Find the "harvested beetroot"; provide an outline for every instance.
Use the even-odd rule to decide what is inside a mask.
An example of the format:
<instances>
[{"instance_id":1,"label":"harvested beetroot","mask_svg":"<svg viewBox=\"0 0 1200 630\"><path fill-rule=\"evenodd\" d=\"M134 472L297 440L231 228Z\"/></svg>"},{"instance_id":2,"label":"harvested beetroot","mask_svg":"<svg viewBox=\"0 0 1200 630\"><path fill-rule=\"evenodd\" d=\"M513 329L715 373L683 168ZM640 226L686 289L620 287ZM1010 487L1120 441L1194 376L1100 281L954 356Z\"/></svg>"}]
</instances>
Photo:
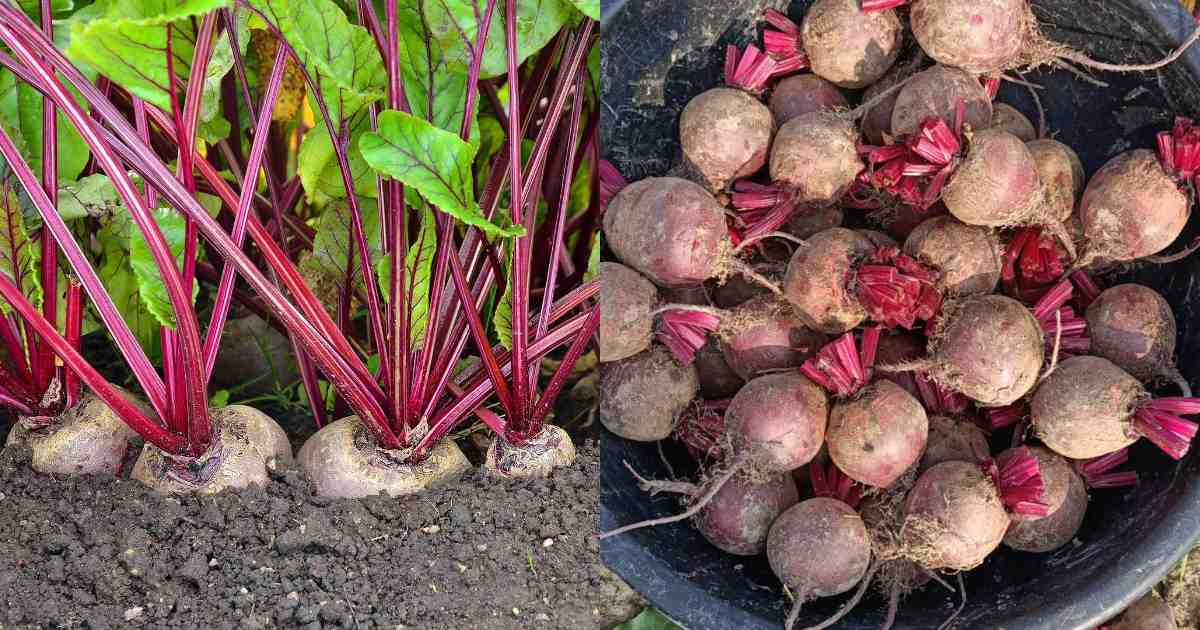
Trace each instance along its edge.
<instances>
[{"instance_id":1,"label":"harvested beetroot","mask_svg":"<svg viewBox=\"0 0 1200 630\"><path fill-rule=\"evenodd\" d=\"M985 406L1004 406L1016 401L1033 389L1044 361L1043 333L1038 322L1028 309L1013 299L998 295L968 297L946 305L938 322L936 334L929 341L929 358L900 368L921 370L933 380L949 390L958 392Z\"/></svg>"},{"instance_id":2,"label":"harvested beetroot","mask_svg":"<svg viewBox=\"0 0 1200 630\"><path fill-rule=\"evenodd\" d=\"M965 419L941 415L931 415L928 419L929 433L925 450L920 461L920 467L922 471L947 461L959 461L982 463L990 458L990 451L987 436L978 425Z\"/></svg>"},{"instance_id":3,"label":"harvested beetroot","mask_svg":"<svg viewBox=\"0 0 1200 630\"><path fill-rule=\"evenodd\" d=\"M1030 30L1035 24L1026 0L1000 0L968 1L958 0L914 0L911 7L910 24L914 35L923 50L938 62L977 74L990 73L1007 69L1018 63L1018 58L1027 45Z\"/></svg>"},{"instance_id":4,"label":"harvested beetroot","mask_svg":"<svg viewBox=\"0 0 1200 630\"><path fill-rule=\"evenodd\" d=\"M869 486L885 488L890 486L915 464L925 447L929 429L925 410L914 396L889 380L869 381L881 332L877 327L864 330L860 348L855 345L853 333L847 333L825 347L801 367L801 372L839 398L831 408L826 442L829 454L834 464L850 478Z\"/></svg>"},{"instance_id":5,"label":"harvested beetroot","mask_svg":"<svg viewBox=\"0 0 1200 630\"><path fill-rule=\"evenodd\" d=\"M804 326L790 305L772 295L755 298L729 311L710 307L684 304L664 305L657 310L662 313L662 324L656 338L669 348L679 363L691 364L702 347L707 344L710 333L721 341L721 349L727 366L744 381L763 373L798 366L826 342L825 336Z\"/></svg>"},{"instance_id":6,"label":"harvested beetroot","mask_svg":"<svg viewBox=\"0 0 1200 630\"><path fill-rule=\"evenodd\" d=\"M1003 539L1003 544L1015 550L1036 553L1050 552L1065 545L1075 538L1082 524L1088 504L1088 495L1086 487L1080 476L1072 471L1067 477L1067 491L1061 505L1047 516L1034 520L1018 520L1014 519Z\"/></svg>"},{"instance_id":7,"label":"harvested beetroot","mask_svg":"<svg viewBox=\"0 0 1200 630\"><path fill-rule=\"evenodd\" d=\"M783 228L784 231L800 239L806 239L818 233L834 227L840 227L844 220L844 212L842 208L836 207L808 209L804 212L795 213Z\"/></svg>"},{"instance_id":8,"label":"harvested beetroot","mask_svg":"<svg viewBox=\"0 0 1200 630\"><path fill-rule=\"evenodd\" d=\"M919 71L925 58L922 53L918 53L914 58L905 63L895 65L886 75L866 89L862 96L862 102L876 102L864 115L860 123L862 133L867 142L876 145L889 144L888 140L895 136L892 131L892 119L894 108L901 90L890 90L895 86L907 80Z\"/></svg>"},{"instance_id":9,"label":"harvested beetroot","mask_svg":"<svg viewBox=\"0 0 1200 630\"><path fill-rule=\"evenodd\" d=\"M794 481L789 473L776 473L761 481L752 481L737 475L725 483L695 518L695 526L711 544L730 554L748 556L760 554L766 549L768 533L777 517L799 501L799 495Z\"/></svg>"},{"instance_id":10,"label":"harvested beetroot","mask_svg":"<svg viewBox=\"0 0 1200 630\"><path fill-rule=\"evenodd\" d=\"M941 296L935 286L937 275L894 247L878 247L866 234L842 228L834 228L810 237L806 246L798 249L790 260L783 284L783 295L796 309L801 319L810 328L832 334L840 334L856 327L868 318L889 327L901 326L912 328L917 320L932 318L941 306Z\"/></svg>"},{"instance_id":11,"label":"harvested beetroot","mask_svg":"<svg viewBox=\"0 0 1200 630\"><path fill-rule=\"evenodd\" d=\"M1036 301L1049 286L1059 281L1067 271L1072 259L1059 238L1039 227L1029 226L1013 232L1004 248L1001 282L1009 295L1027 303Z\"/></svg>"},{"instance_id":12,"label":"harvested beetroot","mask_svg":"<svg viewBox=\"0 0 1200 630\"><path fill-rule=\"evenodd\" d=\"M666 438L671 432L676 418L696 396L699 387L698 378L693 367L677 363L666 348L653 345L649 350L624 360L607 363L601 366L598 389L600 394L599 420L610 431L624 438L636 441L654 441Z\"/></svg>"},{"instance_id":13,"label":"harvested beetroot","mask_svg":"<svg viewBox=\"0 0 1200 630\"><path fill-rule=\"evenodd\" d=\"M1025 115L1015 108L1005 103L994 103L992 118L989 127L1007 132L1028 143L1037 139L1038 134L1033 124Z\"/></svg>"},{"instance_id":14,"label":"harvested beetroot","mask_svg":"<svg viewBox=\"0 0 1200 630\"><path fill-rule=\"evenodd\" d=\"M875 249L871 241L859 232L843 228L833 228L810 237L805 247L798 248L789 263L782 287L786 298L796 308L799 315L808 327L830 334L839 334L855 328L867 318L866 311L846 284L846 279L856 261L870 255Z\"/></svg>"},{"instance_id":15,"label":"harvested beetroot","mask_svg":"<svg viewBox=\"0 0 1200 630\"><path fill-rule=\"evenodd\" d=\"M1112 453L1145 437L1173 458L1180 459L1187 453L1198 428L1197 424L1180 416L1200 413L1200 399L1185 397L1152 398L1138 380L1108 360L1100 357L1080 356L1062 361L1037 389L1030 403L1031 420L1038 436L1046 446L1061 455L1074 459L1088 459Z\"/></svg>"},{"instance_id":16,"label":"harvested beetroot","mask_svg":"<svg viewBox=\"0 0 1200 630\"><path fill-rule=\"evenodd\" d=\"M775 85L768 103L776 124L781 126L802 115L818 111L837 111L850 108L848 102L837 86L814 74L801 74L786 78Z\"/></svg>"},{"instance_id":17,"label":"harvested beetroot","mask_svg":"<svg viewBox=\"0 0 1200 630\"><path fill-rule=\"evenodd\" d=\"M772 296L764 296L752 300L734 309L724 321L718 333L724 358L731 369L745 381L768 371L799 366L826 342L825 336L804 326L789 305Z\"/></svg>"},{"instance_id":18,"label":"harvested beetroot","mask_svg":"<svg viewBox=\"0 0 1200 630\"><path fill-rule=\"evenodd\" d=\"M771 528L767 540L767 555L772 571L792 591L795 601L785 626L791 629L803 604L816 598L837 595L851 590L865 577L871 564L871 541L861 517L846 503L833 498L817 497L797 504L780 515Z\"/></svg>"},{"instance_id":19,"label":"harvested beetroot","mask_svg":"<svg viewBox=\"0 0 1200 630\"><path fill-rule=\"evenodd\" d=\"M762 376L749 381L734 397L725 413L726 432L735 451L748 459L749 469L783 472L792 470L810 462L824 442L829 408L828 400L824 391L810 380L794 371Z\"/></svg>"},{"instance_id":20,"label":"harvested beetroot","mask_svg":"<svg viewBox=\"0 0 1200 630\"><path fill-rule=\"evenodd\" d=\"M693 494L698 497L687 510L679 514L628 524L600 534L603 539L645 527L681 521L697 514L738 474L744 474L753 480L780 473L787 473L811 461L823 445L828 415L828 401L823 390L795 371L760 376L747 383L726 406L723 418L725 433L721 445L728 444L730 449L723 457L723 470L714 474L700 491ZM674 486L676 482L654 482L642 480L642 486L648 489Z\"/></svg>"},{"instance_id":21,"label":"harvested beetroot","mask_svg":"<svg viewBox=\"0 0 1200 630\"><path fill-rule=\"evenodd\" d=\"M666 287L690 286L724 274L723 267L730 259L732 250L725 223L724 210L716 200L700 186L683 179L666 177L643 179L622 189L611 201L603 220L605 241L620 260L659 286Z\"/></svg>"},{"instance_id":22,"label":"harvested beetroot","mask_svg":"<svg viewBox=\"0 0 1200 630\"><path fill-rule=\"evenodd\" d=\"M939 273L939 286L946 295L960 296L992 293L998 285L1001 274L1001 249L999 241L991 230L983 227L967 225L952 217L943 216L928 219L915 228L904 243L904 252Z\"/></svg>"},{"instance_id":23,"label":"harvested beetroot","mask_svg":"<svg viewBox=\"0 0 1200 630\"><path fill-rule=\"evenodd\" d=\"M831 412L828 437L830 456L851 478L873 487L888 487L903 475L917 460L924 447L928 432L928 422L924 410L914 397L890 381L880 380L863 389L857 398L850 399L835 405Z\"/></svg>"},{"instance_id":24,"label":"harvested beetroot","mask_svg":"<svg viewBox=\"0 0 1200 630\"><path fill-rule=\"evenodd\" d=\"M1044 199L1048 209L1049 215L1060 221L1065 222L1072 216L1076 204L1083 192L1085 181L1085 176L1082 163L1074 150L1059 141L1051 139L1038 139L1025 143L1035 162L1042 188Z\"/></svg>"},{"instance_id":25,"label":"harvested beetroot","mask_svg":"<svg viewBox=\"0 0 1200 630\"><path fill-rule=\"evenodd\" d=\"M1085 249L1079 267L1099 260L1126 261L1153 256L1168 247L1180 234L1190 215L1191 195L1189 188L1200 165L1200 128L1195 127L1190 119L1178 118L1172 131L1158 133L1158 154L1144 149L1136 149L1118 155L1102 167L1089 181L1079 204L1079 218L1082 225Z\"/></svg>"},{"instance_id":26,"label":"harvested beetroot","mask_svg":"<svg viewBox=\"0 0 1200 630\"><path fill-rule=\"evenodd\" d=\"M1078 315L1072 306L1067 305L1074 293L1074 288L1069 280L1064 279L1044 293L1034 305L1032 311L1044 333L1044 344L1048 361L1063 360L1075 355L1088 353L1093 349L1088 322Z\"/></svg>"},{"instance_id":27,"label":"harvested beetroot","mask_svg":"<svg viewBox=\"0 0 1200 630\"><path fill-rule=\"evenodd\" d=\"M685 107L680 116L680 141L686 168L712 193L724 192L733 180L751 175L759 170L766 162L776 125L769 108L757 98L776 68L776 62L751 45L743 54L731 45L727 50L725 72L727 86L711 89L695 97Z\"/></svg>"},{"instance_id":28,"label":"harvested beetroot","mask_svg":"<svg viewBox=\"0 0 1200 630\"><path fill-rule=\"evenodd\" d=\"M1169 304L1159 293L1145 286L1134 284L1120 284L1103 291L1087 309L1086 315L1093 354L1107 359L1139 380L1146 383L1167 379L1180 383L1182 388L1188 386L1173 364L1177 335L1176 320Z\"/></svg>"},{"instance_id":29,"label":"harvested beetroot","mask_svg":"<svg viewBox=\"0 0 1200 630\"><path fill-rule=\"evenodd\" d=\"M1172 611L1168 604L1151 592L1134 603L1115 620L1097 630L1177 630Z\"/></svg>"},{"instance_id":30,"label":"harvested beetroot","mask_svg":"<svg viewBox=\"0 0 1200 630\"><path fill-rule=\"evenodd\" d=\"M994 108L991 97L977 78L955 67L935 65L915 75L898 93L890 122L891 135L896 137L917 134L924 123L930 119L939 118L949 127L954 128L957 107L960 102L966 105L963 123L976 131L989 128L992 123Z\"/></svg>"},{"instance_id":31,"label":"harvested beetroot","mask_svg":"<svg viewBox=\"0 0 1200 630\"><path fill-rule=\"evenodd\" d=\"M1072 479L1078 476L1067 459L1043 447L1037 446L1019 446L1002 453L996 459L1002 459L1007 454L1026 448L1028 453L1037 459L1042 482L1042 491L1031 500L1046 507L1047 515L1042 515L1035 513L1015 513L1010 516L1014 522L1035 521L1054 513L1064 505L1067 499Z\"/></svg>"},{"instance_id":32,"label":"harvested beetroot","mask_svg":"<svg viewBox=\"0 0 1200 630\"><path fill-rule=\"evenodd\" d=\"M812 71L819 76L843 88L856 89L866 87L879 79L891 68L899 54L903 36L903 27L895 11L861 12L858 0L816 0L808 10L801 25L801 40Z\"/></svg>"},{"instance_id":33,"label":"harvested beetroot","mask_svg":"<svg viewBox=\"0 0 1200 630\"><path fill-rule=\"evenodd\" d=\"M1010 524L1010 513L1046 516L1049 511L1035 499L1043 492L1038 460L1023 447L1007 452L994 461L982 464L954 461L937 464L920 475L906 499L905 518L901 531L901 544L905 555L927 569L969 570L977 566L999 546Z\"/></svg>"},{"instance_id":34,"label":"harvested beetroot","mask_svg":"<svg viewBox=\"0 0 1200 630\"><path fill-rule=\"evenodd\" d=\"M799 116L780 127L771 149L769 169L772 182L796 205L808 204L825 205L835 203L848 190L863 166L857 147L858 134L851 122L844 117L828 111L816 111Z\"/></svg>"},{"instance_id":35,"label":"harvested beetroot","mask_svg":"<svg viewBox=\"0 0 1200 630\"><path fill-rule=\"evenodd\" d=\"M602 313L599 334L599 357L602 362L614 361L630 357L646 349L651 343L653 320L651 313L658 296L656 287L648 280L633 270L619 263L601 262L599 266L599 275L601 282L601 303Z\"/></svg>"},{"instance_id":36,"label":"harvested beetroot","mask_svg":"<svg viewBox=\"0 0 1200 630\"><path fill-rule=\"evenodd\" d=\"M1003 130L988 129L976 133L971 137L965 159L958 165L949 181L941 191L942 199L950 213L966 224L993 227L1024 225L1044 218L1040 180L1035 162L1028 148L1021 139Z\"/></svg>"}]
</instances>

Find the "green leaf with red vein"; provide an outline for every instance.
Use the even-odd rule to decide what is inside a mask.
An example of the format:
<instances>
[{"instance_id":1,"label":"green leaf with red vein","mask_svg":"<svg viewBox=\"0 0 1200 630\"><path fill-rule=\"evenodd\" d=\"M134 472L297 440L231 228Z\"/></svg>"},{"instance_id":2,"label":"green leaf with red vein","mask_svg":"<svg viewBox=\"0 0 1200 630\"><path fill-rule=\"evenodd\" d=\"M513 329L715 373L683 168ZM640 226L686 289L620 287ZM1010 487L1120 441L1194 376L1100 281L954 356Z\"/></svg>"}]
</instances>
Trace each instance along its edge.
<instances>
[{"instance_id":1,"label":"green leaf with red vein","mask_svg":"<svg viewBox=\"0 0 1200 630\"><path fill-rule=\"evenodd\" d=\"M433 43L436 37L422 15L421 0L399 0L397 9L400 65L406 95L413 115L428 120L440 128L455 133L460 132L466 104L467 79L466 68L460 67L461 57L447 54ZM470 144L479 144L479 121L472 111L471 119ZM468 46L467 42L461 42L462 47Z\"/></svg>"},{"instance_id":2,"label":"green leaf with red vein","mask_svg":"<svg viewBox=\"0 0 1200 630\"><path fill-rule=\"evenodd\" d=\"M488 0L423 0L423 17L435 38L430 44L440 46L443 52L451 61L450 67L466 73L471 59L471 47L476 40L479 29L479 22L486 10ZM517 18L516 33L518 65L544 47L564 25L577 20L579 16L574 7L564 0L511 0L517 3L515 10ZM481 67L482 77L495 77L507 72L505 2L498 2L490 25ZM579 0L584 3L595 0Z\"/></svg>"},{"instance_id":3,"label":"green leaf with red vein","mask_svg":"<svg viewBox=\"0 0 1200 630\"><path fill-rule=\"evenodd\" d=\"M38 292L37 271L35 265L34 244L26 230L21 204L14 184L8 181L0 182L0 272L16 284L36 306L41 303L40 295L34 295ZM7 306L3 312L7 312Z\"/></svg>"},{"instance_id":4,"label":"green leaf with red vein","mask_svg":"<svg viewBox=\"0 0 1200 630\"><path fill-rule=\"evenodd\" d=\"M515 236L525 233L521 226L502 228L487 219L475 200L472 169L476 148L454 134L441 129L425 120L399 111L390 110L379 114L378 131L365 134L358 145L368 164L378 172L415 189L421 196L438 209L469 225L475 226L492 236Z\"/></svg>"},{"instance_id":5,"label":"green leaf with red vein","mask_svg":"<svg viewBox=\"0 0 1200 630\"><path fill-rule=\"evenodd\" d=\"M175 78L181 84L186 83L195 49L196 30L191 19L230 5L231 0L107 0L76 15L70 26L70 43L65 53L74 61L83 64L103 74L144 100L166 111L171 110L167 49L169 25Z\"/></svg>"}]
</instances>

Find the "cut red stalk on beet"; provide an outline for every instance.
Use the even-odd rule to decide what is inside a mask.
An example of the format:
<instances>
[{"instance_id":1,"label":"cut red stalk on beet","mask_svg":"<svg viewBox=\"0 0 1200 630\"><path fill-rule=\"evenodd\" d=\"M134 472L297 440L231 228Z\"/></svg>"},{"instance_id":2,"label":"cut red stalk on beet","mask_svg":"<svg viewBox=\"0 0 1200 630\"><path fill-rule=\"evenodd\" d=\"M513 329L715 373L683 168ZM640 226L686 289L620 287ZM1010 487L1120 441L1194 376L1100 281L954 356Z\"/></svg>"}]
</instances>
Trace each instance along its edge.
<instances>
[{"instance_id":1,"label":"cut red stalk on beet","mask_svg":"<svg viewBox=\"0 0 1200 630\"><path fill-rule=\"evenodd\" d=\"M1150 400L1140 405L1134 415L1134 426L1138 433L1145 437L1174 459L1179 460L1189 451L1192 440L1200 429L1200 425L1180 416L1200 414L1200 398L1168 397Z\"/></svg>"},{"instance_id":2,"label":"cut red stalk on beet","mask_svg":"<svg viewBox=\"0 0 1200 630\"><path fill-rule=\"evenodd\" d=\"M1103 489L1132 486L1140 482L1137 471L1127 471L1117 472L1113 470L1129 462L1129 452L1127 447L1112 453L1098 457L1084 460L1073 460L1073 466L1075 470L1090 488Z\"/></svg>"},{"instance_id":3,"label":"cut red stalk on beet","mask_svg":"<svg viewBox=\"0 0 1200 630\"><path fill-rule=\"evenodd\" d=\"M813 489L814 496L819 497L836 499L857 510L863 498L863 487L845 474L832 461L825 466L818 462L811 462L809 466L809 476Z\"/></svg>"},{"instance_id":4,"label":"cut red stalk on beet","mask_svg":"<svg viewBox=\"0 0 1200 630\"><path fill-rule=\"evenodd\" d=\"M803 50L800 27L782 13L774 9L768 9L762 18L769 26L763 30L763 43L767 54L776 61L776 66L773 72L774 76L786 76L797 72L809 66L809 61Z\"/></svg>"},{"instance_id":5,"label":"cut red stalk on beet","mask_svg":"<svg viewBox=\"0 0 1200 630\"><path fill-rule=\"evenodd\" d=\"M718 329L722 319L713 313L679 309L666 311L661 314L661 325L655 337L668 348L676 359L682 364L689 365L694 362L696 352L708 342L708 333Z\"/></svg>"},{"instance_id":6,"label":"cut red stalk on beet","mask_svg":"<svg viewBox=\"0 0 1200 630\"><path fill-rule=\"evenodd\" d=\"M758 94L765 90L769 81L778 68L778 62L773 58L765 54L755 46L749 45L743 50L739 50L736 46L730 45L726 47L725 76L727 85L741 89L751 93Z\"/></svg>"},{"instance_id":7,"label":"cut red stalk on beet","mask_svg":"<svg viewBox=\"0 0 1200 630\"><path fill-rule=\"evenodd\" d=\"M801 366L800 371L809 379L840 397L852 396L869 382L881 331L880 327L869 327L862 331L861 350L856 346L854 334L849 332L823 347L816 355Z\"/></svg>"},{"instance_id":8,"label":"cut red stalk on beet","mask_svg":"<svg viewBox=\"0 0 1200 630\"><path fill-rule=\"evenodd\" d=\"M721 439L724 434L724 411L729 405L730 399L701 401L692 405L681 415L672 434L674 438L682 443L694 460L702 464L721 461L724 451Z\"/></svg>"},{"instance_id":9,"label":"cut red stalk on beet","mask_svg":"<svg viewBox=\"0 0 1200 630\"><path fill-rule=\"evenodd\" d=\"M985 466L985 470L997 486L1002 501L1009 512L1031 516L1045 517L1050 513L1048 507L1040 501L1045 489L1037 459L1027 448L1023 447L1007 451Z\"/></svg>"},{"instance_id":10,"label":"cut red stalk on beet","mask_svg":"<svg viewBox=\"0 0 1200 630\"><path fill-rule=\"evenodd\" d=\"M852 273L851 285L859 301L872 320L888 328L901 327L911 330L919 320L930 321L941 310L942 296L936 285L938 274L894 247L880 247Z\"/></svg>"},{"instance_id":11,"label":"cut red stalk on beet","mask_svg":"<svg viewBox=\"0 0 1200 630\"><path fill-rule=\"evenodd\" d=\"M1028 409L1026 405L1019 403L1015 403L1007 406L986 409L986 414L990 428L994 431L1016 425L1028 417Z\"/></svg>"}]
</instances>

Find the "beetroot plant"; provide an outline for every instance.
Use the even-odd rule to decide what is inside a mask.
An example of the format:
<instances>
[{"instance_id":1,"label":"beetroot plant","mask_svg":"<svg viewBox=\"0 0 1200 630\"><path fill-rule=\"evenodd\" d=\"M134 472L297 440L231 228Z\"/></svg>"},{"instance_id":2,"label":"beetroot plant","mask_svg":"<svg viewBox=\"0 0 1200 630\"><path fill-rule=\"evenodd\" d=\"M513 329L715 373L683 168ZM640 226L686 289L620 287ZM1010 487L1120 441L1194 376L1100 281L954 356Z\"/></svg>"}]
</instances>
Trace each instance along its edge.
<instances>
[{"instance_id":1,"label":"beetroot plant","mask_svg":"<svg viewBox=\"0 0 1200 630\"><path fill-rule=\"evenodd\" d=\"M108 176L145 240L164 289L163 377L157 374L9 136L0 137L0 148L121 350L154 413L143 413L106 383L11 281L3 284L5 299L83 381L149 444L134 474L173 492L265 480L265 473L229 473L246 458L230 449L274 456L286 441L271 422L208 409L206 386L239 276L255 293L246 303L262 306L291 337L299 352L306 391L321 430L301 451L301 460L318 494L337 495L411 492L455 474L468 465L447 434L469 417L477 417L497 433L487 467L503 477L541 474L574 456L569 438L544 420L599 324L595 281L586 281L599 211L599 194L579 198L577 180L596 183L596 87L586 80L587 58L595 38L595 21L563 15L524 20L516 3L489 2L479 13L423 15L411 2L388 2L381 17L372 3L359 3L354 23L333 3L277 0L228 6L223 2L194 2L162 10L105 5L77 25L66 56L20 10L0 6L0 39L9 47L0 64L59 108L86 142L99 169ZM294 207L301 192L317 198L329 175L339 184L346 223L346 284L360 287L328 309L294 264L294 242L314 236L281 211ZM288 68L298 69L328 145L327 170L310 155L291 179L278 181L286 166L271 157L272 120ZM219 50L231 57L236 87L255 125L249 150L201 124L210 66ZM487 182L477 203L474 176L480 134L476 103L479 93L498 98L492 77L504 77L508 107L496 107L498 149L478 161ZM247 24L274 36L274 58L261 102L254 101L242 48ZM201 271L197 252L206 252L217 287L211 321L203 337L188 289ZM182 262L177 261L155 220L158 213L184 218ZM426 47L435 36L429 19L460 26L469 35ZM331 424L317 371L336 389L335 409L353 414ZM543 357L566 346L543 391L537 384ZM215 195L223 206L215 219L198 199L200 189ZM366 307L366 334L359 337L351 306L357 301ZM106 79L94 85L74 61L98 70ZM479 360L464 369L459 363L470 343ZM372 203L360 200L361 179L376 192ZM257 262L242 251L248 235L257 250ZM534 137L527 159L518 138ZM221 95L225 110L236 111L229 94ZM493 394L502 414L488 410ZM217 164L234 173L232 186ZM169 146L175 170L161 151ZM140 191L128 171L145 182Z\"/></svg>"}]
</instances>

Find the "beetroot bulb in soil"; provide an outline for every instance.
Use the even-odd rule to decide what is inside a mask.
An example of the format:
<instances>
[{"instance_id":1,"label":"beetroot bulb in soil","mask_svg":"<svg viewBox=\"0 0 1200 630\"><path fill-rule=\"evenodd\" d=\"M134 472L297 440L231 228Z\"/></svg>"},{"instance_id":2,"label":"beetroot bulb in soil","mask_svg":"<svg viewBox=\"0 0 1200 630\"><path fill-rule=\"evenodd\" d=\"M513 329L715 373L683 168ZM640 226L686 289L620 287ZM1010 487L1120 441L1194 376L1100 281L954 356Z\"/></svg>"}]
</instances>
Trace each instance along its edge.
<instances>
[{"instance_id":1,"label":"beetroot bulb in soil","mask_svg":"<svg viewBox=\"0 0 1200 630\"><path fill-rule=\"evenodd\" d=\"M1013 299L1000 295L969 296L947 304L938 319L936 329L929 341L929 356L925 359L897 366L883 366L895 370L919 370L947 390L962 394L982 405L996 407L1011 404L1031 391L1038 379L1044 360L1043 331L1029 309Z\"/></svg>"},{"instance_id":2,"label":"beetroot bulb in soil","mask_svg":"<svg viewBox=\"0 0 1200 630\"><path fill-rule=\"evenodd\" d=\"M929 430L925 409L917 399L892 381L882 379L871 382L870 377L881 332L876 326L864 330L860 344L856 347L853 333L847 333L825 347L801 367L802 373L837 397L831 409L826 440L829 455L834 464L850 478L866 485L881 488L889 487L917 462L925 448Z\"/></svg>"},{"instance_id":3,"label":"beetroot bulb in soil","mask_svg":"<svg viewBox=\"0 0 1200 630\"><path fill-rule=\"evenodd\" d=\"M658 298L657 288L647 279L628 267L614 262L600 262L599 275L601 282L600 296L602 312L599 333L599 358L603 363L627 358L645 350L651 344L653 321L651 313Z\"/></svg>"},{"instance_id":4,"label":"beetroot bulb in soil","mask_svg":"<svg viewBox=\"0 0 1200 630\"><path fill-rule=\"evenodd\" d=\"M941 296L936 287L937 274L891 246L878 247L866 233L842 228L832 228L811 237L803 247L798 248L789 262L782 287L783 295L795 308L802 321L810 328L830 334L840 334L853 329L869 318L888 327L903 326L911 329L917 320L933 318L941 304Z\"/></svg>"},{"instance_id":5,"label":"beetroot bulb in soil","mask_svg":"<svg viewBox=\"0 0 1200 630\"><path fill-rule=\"evenodd\" d=\"M1115 452L1145 437L1174 459L1180 459L1186 454L1197 431L1197 424L1180 416L1200 413L1200 399L1188 397L1153 398L1137 379L1108 360L1100 357L1080 356L1061 361L1055 370L1039 385L1030 402L1031 421L1037 435L1046 446L1060 455L1074 459L1089 459Z\"/></svg>"},{"instance_id":6,"label":"beetroot bulb in soil","mask_svg":"<svg viewBox=\"0 0 1200 630\"><path fill-rule=\"evenodd\" d=\"M149 443L145 445L131 472L131 478L138 480L160 492L171 494L214 494L225 490L267 485L270 481L269 471L277 465L289 463L293 460L292 448L286 434L274 420L256 409L241 405L231 405L210 410L214 436L212 445L206 453L193 461L178 460ZM357 478L350 483L361 481Z\"/></svg>"},{"instance_id":7,"label":"beetroot bulb in soil","mask_svg":"<svg viewBox=\"0 0 1200 630\"><path fill-rule=\"evenodd\" d=\"M89 392L83 392L77 404L54 417L19 417L8 434L6 446L27 445L32 449L32 468L46 474L120 474L127 457L141 441L138 435L109 407L100 398ZM125 397L149 414L149 407L124 390L117 388Z\"/></svg>"},{"instance_id":8,"label":"beetroot bulb in soil","mask_svg":"<svg viewBox=\"0 0 1200 630\"><path fill-rule=\"evenodd\" d=\"M1158 154L1144 149L1135 149L1118 155L1102 167L1089 181L1080 200L1078 212L1083 234L1084 252L1076 266L1081 267L1100 261L1128 261L1151 257L1167 248L1181 233L1190 215L1195 175L1200 166L1200 128L1195 127L1190 119L1177 118L1172 131L1158 133Z\"/></svg>"},{"instance_id":9,"label":"beetroot bulb in soil","mask_svg":"<svg viewBox=\"0 0 1200 630\"><path fill-rule=\"evenodd\" d=\"M748 382L730 401L724 412L725 435L721 438L730 450L725 454L721 472L717 472L705 483L703 491L687 510L679 514L626 525L602 534L602 539L640 528L685 520L700 512L731 478L740 473L756 481L777 473L787 473L811 461L823 445L829 412L827 396L822 389L794 370L758 377ZM669 485L674 482L643 482L643 487L652 488L657 484Z\"/></svg>"},{"instance_id":10,"label":"beetroot bulb in soil","mask_svg":"<svg viewBox=\"0 0 1200 630\"><path fill-rule=\"evenodd\" d=\"M1148 287L1135 284L1120 284L1104 290L1087 309L1086 317L1091 344L1091 353L1107 359L1144 383L1168 380L1179 385L1185 396L1190 396L1190 388L1174 364L1177 331L1176 320L1169 304L1159 293Z\"/></svg>"},{"instance_id":11,"label":"beetroot bulb in soil","mask_svg":"<svg viewBox=\"0 0 1200 630\"><path fill-rule=\"evenodd\" d=\"M752 46L741 52L731 45L726 52L725 76L726 86L711 89L693 98L683 109L680 119L680 141L686 170L712 193L723 193L733 180L752 175L765 165L776 125L769 108L760 101L759 97L776 68L776 61Z\"/></svg>"},{"instance_id":12,"label":"beetroot bulb in soil","mask_svg":"<svg viewBox=\"0 0 1200 630\"><path fill-rule=\"evenodd\" d=\"M982 464L958 461L943 462L928 469L919 476L906 498L904 520L900 530L900 553L928 569L965 571L975 568L1000 545L1014 514L1043 517L1049 514L1047 507L1038 501L1044 490L1039 461L1026 447L1005 452L995 460Z\"/></svg>"}]
</instances>

